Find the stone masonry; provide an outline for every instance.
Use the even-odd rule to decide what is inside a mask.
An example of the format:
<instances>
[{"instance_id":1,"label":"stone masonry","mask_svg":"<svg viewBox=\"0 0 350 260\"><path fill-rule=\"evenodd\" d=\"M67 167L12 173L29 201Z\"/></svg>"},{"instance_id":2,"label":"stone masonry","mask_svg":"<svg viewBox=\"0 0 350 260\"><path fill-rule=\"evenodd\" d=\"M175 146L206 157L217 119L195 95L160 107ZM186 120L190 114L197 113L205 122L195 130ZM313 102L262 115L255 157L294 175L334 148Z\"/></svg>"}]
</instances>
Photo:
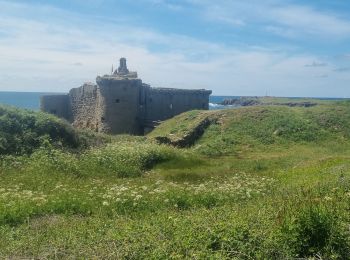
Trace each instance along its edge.
<instances>
[{"instance_id":1,"label":"stone masonry","mask_svg":"<svg viewBox=\"0 0 350 260\"><path fill-rule=\"evenodd\" d=\"M69 121L74 126L78 128L88 128L98 132L116 134L128 134L141 135L153 128L158 122L172 117L183 112L196 109L202 109L207 110L209 107L209 96L212 91L202 89L194 90L166 88L153 88L146 84L142 83L136 72L131 72L128 70L125 58L121 58L119 67L110 75L98 76L96 79L96 84L90 83L86 83L80 87L71 89L68 94L58 95L46 95L41 97L41 110L56 115Z\"/></svg>"}]
</instances>

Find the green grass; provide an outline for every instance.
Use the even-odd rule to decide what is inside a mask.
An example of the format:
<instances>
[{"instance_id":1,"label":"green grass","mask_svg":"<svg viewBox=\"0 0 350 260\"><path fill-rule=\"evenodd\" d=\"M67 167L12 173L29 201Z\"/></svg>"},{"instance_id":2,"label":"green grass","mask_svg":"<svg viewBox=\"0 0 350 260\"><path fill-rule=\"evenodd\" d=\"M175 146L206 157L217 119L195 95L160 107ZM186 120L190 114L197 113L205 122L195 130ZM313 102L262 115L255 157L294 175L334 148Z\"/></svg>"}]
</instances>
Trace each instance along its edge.
<instances>
[{"instance_id":1,"label":"green grass","mask_svg":"<svg viewBox=\"0 0 350 260\"><path fill-rule=\"evenodd\" d=\"M96 147L72 152L69 147L41 146L28 154L3 156L0 165L0 258L33 258L74 259L78 258L139 259L292 259L300 258L329 259L350 259L350 253L350 139L350 107L346 102L322 104L313 108L259 107L210 112L192 111L165 122L147 137L120 136L107 138L109 143L102 142ZM157 136L168 136L174 140L180 139L208 117L212 121L202 136L198 136L192 147L181 149L166 145L159 145L154 141ZM99 143L95 135L91 134L91 142Z\"/></svg>"}]
</instances>

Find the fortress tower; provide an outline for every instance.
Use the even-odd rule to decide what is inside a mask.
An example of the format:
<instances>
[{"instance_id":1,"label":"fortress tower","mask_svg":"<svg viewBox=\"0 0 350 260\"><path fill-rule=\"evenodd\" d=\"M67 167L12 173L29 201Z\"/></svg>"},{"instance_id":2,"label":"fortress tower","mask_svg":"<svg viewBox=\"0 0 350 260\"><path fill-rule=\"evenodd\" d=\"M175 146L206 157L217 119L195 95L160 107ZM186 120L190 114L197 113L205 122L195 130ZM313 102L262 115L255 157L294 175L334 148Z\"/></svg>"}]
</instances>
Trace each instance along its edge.
<instances>
[{"instance_id":1,"label":"fortress tower","mask_svg":"<svg viewBox=\"0 0 350 260\"><path fill-rule=\"evenodd\" d=\"M119 68L111 75L107 75L95 78L98 87L98 91L100 119L100 127L99 131L104 132L119 133L143 134L142 122L142 118L144 107L144 97L142 81L137 78L137 72L131 72L127 69L126 60L125 58L121 58Z\"/></svg>"},{"instance_id":2,"label":"fortress tower","mask_svg":"<svg viewBox=\"0 0 350 260\"><path fill-rule=\"evenodd\" d=\"M88 128L99 132L117 134L125 133L137 135L141 135L150 128L153 128L157 122L169 118L186 111L196 109L208 109L209 105L209 97L211 91L202 89L198 90L177 89L163 88L153 88L148 85L143 83L138 77L136 72L131 72L128 70L125 58L121 58L119 67L110 75L98 76L96 79L96 84L90 83L86 83L80 87L71 89L69 93L64 95L47 95L41 97L41 110L58 116L64 118L72 123L74 127L83 128Z\"/></svg>"}]
</instances>

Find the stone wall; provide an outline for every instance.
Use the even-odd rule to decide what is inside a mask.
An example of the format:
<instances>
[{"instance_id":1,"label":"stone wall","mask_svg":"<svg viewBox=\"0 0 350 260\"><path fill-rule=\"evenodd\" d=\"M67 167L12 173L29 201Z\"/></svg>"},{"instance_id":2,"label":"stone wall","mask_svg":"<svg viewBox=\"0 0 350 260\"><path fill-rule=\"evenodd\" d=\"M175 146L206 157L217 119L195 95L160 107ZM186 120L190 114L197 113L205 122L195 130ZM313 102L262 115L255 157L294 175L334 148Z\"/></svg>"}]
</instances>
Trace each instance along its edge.
<instances>
[{"instance_id":1,"label":"stone wall","mask_svg":"<svg viewBox=\"0 0 350 260\"><path fill-rule=\"evenodd\" d=\"M164 120L172 117L183 112L196 109L207 110L209 107L209 96L211 93L211 91L205 90L192 90L180 89L158 88L148 88L146 96L146 112L145 119L147 122L152 121Z\"/></svg>"},{"instance_id":2,"label":"stone wall","mask_svg":"<svg viewBox=\"0 0 350 260\"><path fill-rule=\"evenodd\" d=\"M71 106L73 127L82 128L87 128L96 131L100 128L100 123L97 117L99 110L99 101L98 96L97 85L90 83L85 83L84 85L78 88L74 88L70 90L69 94Z\"/></svg>"},{"instance_id":3,"label":"stone wall","mask_svg":"<svg viewBox=\"0 0 350 260\"><path fill-rule=\"evenodd\" d=\"M41 111L44 111L65 119L69 121L72 121L72 116L71 112L70 99L68 94L63 94L61 95L47 95L40 97L40 107Z\"/></svg>"},{"instance_id":4,"label":"stone wall","mask_svg":"<svg viewBox=\"0 0 350 260\"><path fill-rule=\"evenodd\" d=\"M194 90L159 88L151 88L148 84L143 84L140 79L123 79L107 76L96 78L97 85L90 83L86 83L81 87L71 89L68 95L51 95L41 97L41 110L58 116L66 119L71 122L74 127L81 128L87 128L99 132L115 134L125 133L139 135L152 129L157 121L162 121L189 110L200 109L207 110L209 105L209 96L212 91L202 90Z\"/></svg>"},{"instance_id":5,"label":"stone wall","mask_svg":"<svg viewBox=\"0 0 350 260\"><path fill-rule=\"evenodd\" d=\"M172 117L183 112L196 109L208 109L211 91L205 90L194 90L159 88L152 88L138 79L136 72L130 72L127 67L125 58L121 58L119 68L110 75L99 76L95 79L97 84L87 83L80 87L71 89L68 95L49 95L41 97L41 110L58 116L66 119L72 123L72 125L78 128L87 128L99 132L114 134L128 134L141 135L153 128L158 122Z\"/></svg>"},{"instance_id":6,"label":"stone wall","mask_svg":"<svg viewBox=\"0 0 350 260\"><path fill-rule=\"evenodd\" d=\"M142 125L143 119L142 117L144 108L143 103L144 103L143 98L144 97L142 83L141 79L118 79L111 77L98 77L96 81L97 81L100 98L99 97L100 103L101 132L106 132L115 134L120 133L137 134L135 135L143 134L143 130Z\"/></svg>"}]
</instances>

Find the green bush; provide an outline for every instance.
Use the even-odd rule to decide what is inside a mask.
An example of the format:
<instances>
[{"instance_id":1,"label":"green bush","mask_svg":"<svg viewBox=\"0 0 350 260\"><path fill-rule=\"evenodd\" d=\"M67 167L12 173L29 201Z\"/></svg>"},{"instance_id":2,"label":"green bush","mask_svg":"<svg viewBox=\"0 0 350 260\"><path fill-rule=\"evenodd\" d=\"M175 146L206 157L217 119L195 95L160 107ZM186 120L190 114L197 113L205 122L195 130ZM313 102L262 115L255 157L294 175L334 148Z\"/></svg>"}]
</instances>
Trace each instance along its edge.
<instances>
[{"instance_id":1,"label":"green bush","mask_svg":"<svg viewBox=\"0 0 350 260\"><path fill-rule=\"evenodd\" d=\"M305 258L319 256L326 259L350 259L350 247L348 233L347 235L345 230L341 227L340 222L337 216L337 212L322 205L311 205L300 209L300 211L288 224L283 226L283 233L285 234L286 242L297 257Z\"/></svg>"},{"instance_id":2,"label":"green bush","mask_svg":"<svg viewBox=\"0 0 350 260\"><path fill-rule=\"evenodd\" d=\"M39 112L0 106L0 155L16 154L14 155L30 154L38 148L46 143L49 143L57 147L77 148L82 144L76 131L71 127L69 123L51 115Z\"/></svg>"}]
</instances>

